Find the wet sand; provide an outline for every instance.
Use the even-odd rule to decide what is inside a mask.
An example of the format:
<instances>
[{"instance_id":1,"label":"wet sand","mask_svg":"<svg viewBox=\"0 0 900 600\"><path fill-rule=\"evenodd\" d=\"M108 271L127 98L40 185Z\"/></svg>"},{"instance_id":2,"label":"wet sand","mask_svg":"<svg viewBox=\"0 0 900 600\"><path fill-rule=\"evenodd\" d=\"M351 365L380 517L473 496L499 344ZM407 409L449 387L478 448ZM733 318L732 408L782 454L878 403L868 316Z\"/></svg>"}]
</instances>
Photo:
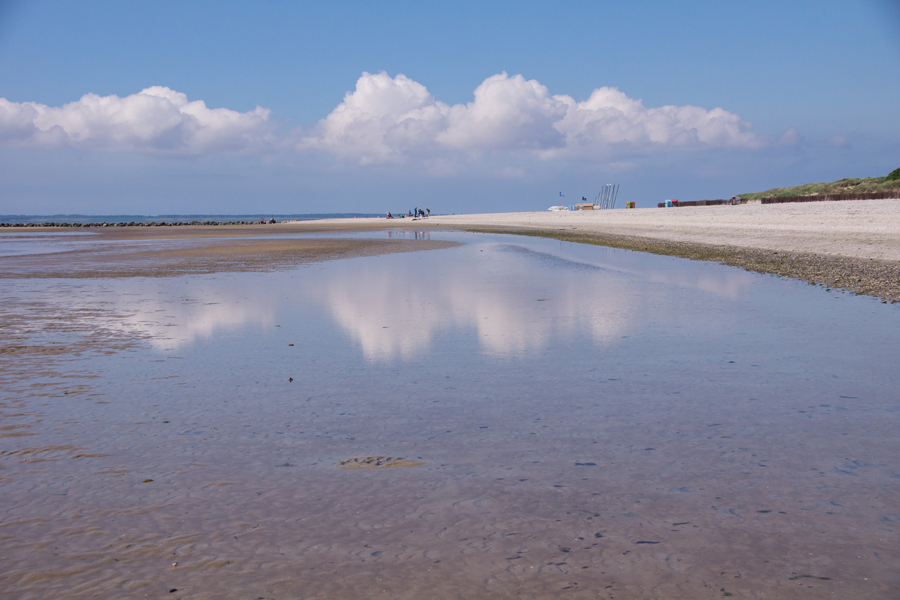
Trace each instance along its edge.
<instances>
[{"instance_id":1,"label":"wet sand","mask_svg":"<svg viewBox=\"0 0 900 600\"><path fill-rule=\"evenodd\" d=\"M0 278L84 278L107 277L159 277L222 272L262 272L288 268L301 264L346 258L451 247L453 243L440 241L395 239L302 238L284 239L284 235L333 231L337 228L309 226L300 230L287 224L283 226L186 226L174 228L138 227L119 229L95 229L88 235L66 236L68 247L62 252L1 257ZM56 233L53 229L31 228L27 233L32 236L43 232ZM9 237L19 232L10 232Z\"/></svg>"},{"instance_id":2,"label":"wet sand","mask_svg":"<svg viewBox=\"0 0 900 600\"><path fill-rule=\"evenodd\" d=\"M795 319L753 322L711 336L696 355L686 353L684 336L706 323L685 321L647 348L669 359L645 369L615 351L605 354L604 372L576 351L548 374L536 375L546 358L527 363L481 357L447 366L465 347L437 360L379 365L343 361L328 351L327 340L270 324L266 335L218 336L199 350L146 351L154 336L117 326L128 318L178 330L174 307L226 304L208 291L220 279L239 302L256 290L265 297L277 286L253 273L326 259L441 246L447 243L410 240L326 240L319 246L293 240L246 240L259 230L207 228L181 232L138 229L112 232L123 243L158 240L118 256L88 247L62 270L55 255L16 261L17 279L0 292L4 344L0 351L0 501L0 547L8 558L0 569L0 590L12 598L509 598L892 598L897 592L895 454L895 403L871 381L853 379L855 370L883 353L837 352L825 366L798 362L808 342L803 329L795 346L751 351L747 333L794 326ZM499 322L520 302L542 307L556 301L576 307L556 320L569 322L584 310L581 286L564 299L559 286L524 299L520 287L496 299L473 297L474 322ZM407 280L373 275L398 292L379 319L360 311L374 301L371 287L353 287L349 313L388 332L411 318L406 313L384 330L381 324L409 294L419 302L434 281L417 290L418 270ZM153 294L138 286L134 304L116 302L123 277L176 275L199 273L197 291L170 290L165 303L138 310ZM642 307L655 329L691 310L687 300L670 308L679 286L669 286L662 302ZM270 226L273 233L383 228L384 221ZM594 298L629 285L625 275L586 294ZM631 333L613 328L609 338L648 337L645 326ZM630 312L642 294L609 301ZM727 297L710 315L728 314L738 298ZM406 226L462 227L433 219ZM376 469L334 468L352 465L374 460ZM472 286L483 291L503 269ZM515 322L527 325L541 313L529 312ZM609 322L624 322L629 313L614 312ZM515 330L487 333L516 340ZM869 331L864 344L878 344L877 332ZM369 269L359 269L349 281L362 281ZM70 273L59 282L43 281L52 274ZM545 276L565 268L551 263ZM573 280L587 276L576 264ZM822 388L808 382L829 377ZM296 292L282 284L282 297Z\"/></svg>"}]
</instances>

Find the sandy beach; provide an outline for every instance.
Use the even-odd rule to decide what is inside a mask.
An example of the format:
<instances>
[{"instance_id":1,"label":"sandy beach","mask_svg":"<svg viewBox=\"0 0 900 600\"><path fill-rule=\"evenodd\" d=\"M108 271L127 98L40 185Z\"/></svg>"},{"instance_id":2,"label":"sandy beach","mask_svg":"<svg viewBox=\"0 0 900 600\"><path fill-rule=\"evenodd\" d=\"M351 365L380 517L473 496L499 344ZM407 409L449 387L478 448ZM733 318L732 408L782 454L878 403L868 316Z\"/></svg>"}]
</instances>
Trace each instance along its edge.
<instances>
[{"instance_id":1,"label":"sandy beach","mask_svg":"<svg viewBox=\"0 0 900 600\"><path fill-rule=\"evenodd\" d=\"M799 253L813 253L851 258L900 261L900 200L875 200L792 204L691 207L672 209L651 208L628 210L521 213L433 217L428 220L437 225L460 227L493 227L500 226L528 229L631 236L678 242L729 246Z\"/></svg>"}]
</instances>

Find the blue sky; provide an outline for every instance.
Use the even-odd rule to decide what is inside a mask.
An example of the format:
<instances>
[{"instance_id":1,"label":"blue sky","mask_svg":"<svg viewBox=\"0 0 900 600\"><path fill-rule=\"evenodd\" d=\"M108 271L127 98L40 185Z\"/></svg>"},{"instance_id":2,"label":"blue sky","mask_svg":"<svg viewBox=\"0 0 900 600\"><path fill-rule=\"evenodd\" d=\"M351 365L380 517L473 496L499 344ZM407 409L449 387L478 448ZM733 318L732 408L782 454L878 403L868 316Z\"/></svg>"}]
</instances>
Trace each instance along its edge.
<instances>
[{"instance_id":1,"label":"blue sky","mask_svg":"<svg viewBox=\"0 0 900 600\"><path fill-rule=\"evenodd\" d=\"M497 2L399 3L0 1L0 213L67 213L112 214L399 211L422 204L439 213L545 209L564 192L568 201L594 197L605 182L621 183L620 199L650 207L663 198L701 199L843 177L883 175L900 166L900 5L896 0L762 2Z\"/></svg>"}]
</instances>

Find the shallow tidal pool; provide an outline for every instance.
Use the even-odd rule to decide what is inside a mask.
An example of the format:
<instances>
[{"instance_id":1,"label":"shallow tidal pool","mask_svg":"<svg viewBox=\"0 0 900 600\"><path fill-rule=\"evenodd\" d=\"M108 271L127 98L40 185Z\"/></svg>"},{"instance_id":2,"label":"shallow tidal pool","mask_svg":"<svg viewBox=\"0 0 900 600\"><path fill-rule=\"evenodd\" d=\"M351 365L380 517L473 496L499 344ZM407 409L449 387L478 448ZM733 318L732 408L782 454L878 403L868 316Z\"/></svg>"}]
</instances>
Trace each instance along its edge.
<instances>
[{"instance_id":1,"label":"shallow tidal pool","mask_svg":"<svg viewBox=\"0 0 900 600\"><path fill-rule=\"evenodd\" d=\"M0 596L15 598L783 598L895 598L900 596L900 306L708 263L525 237L428 231L422 237L463 242L454 248L321 262L279 272L108 279L5 279L0 294L5 329L18 340L0 355Z\"/></svg>"}]
</instances>

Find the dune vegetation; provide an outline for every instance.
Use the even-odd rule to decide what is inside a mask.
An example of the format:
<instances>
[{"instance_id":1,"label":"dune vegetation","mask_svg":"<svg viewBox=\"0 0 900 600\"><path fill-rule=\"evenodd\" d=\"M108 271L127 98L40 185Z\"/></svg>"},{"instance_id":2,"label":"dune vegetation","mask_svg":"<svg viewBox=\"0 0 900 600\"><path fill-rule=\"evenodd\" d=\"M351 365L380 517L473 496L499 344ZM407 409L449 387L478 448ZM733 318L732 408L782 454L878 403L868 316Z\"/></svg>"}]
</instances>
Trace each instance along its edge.
<instances>
[{"instance_id":1,"label":"dune vegetation","mask_svg":"<svg viewBox=\"0 0 900 600\"><path fill-rule=\"evenodd\" d=\"M881 192L895 189L900 195L900 167L886 176L882 177L848 178L828 183L813 183L781 188L776 188L760 192L739 194L740 198L748 200L771 197L798 196L833 194Z\"/></svg>"}]
</instances>

